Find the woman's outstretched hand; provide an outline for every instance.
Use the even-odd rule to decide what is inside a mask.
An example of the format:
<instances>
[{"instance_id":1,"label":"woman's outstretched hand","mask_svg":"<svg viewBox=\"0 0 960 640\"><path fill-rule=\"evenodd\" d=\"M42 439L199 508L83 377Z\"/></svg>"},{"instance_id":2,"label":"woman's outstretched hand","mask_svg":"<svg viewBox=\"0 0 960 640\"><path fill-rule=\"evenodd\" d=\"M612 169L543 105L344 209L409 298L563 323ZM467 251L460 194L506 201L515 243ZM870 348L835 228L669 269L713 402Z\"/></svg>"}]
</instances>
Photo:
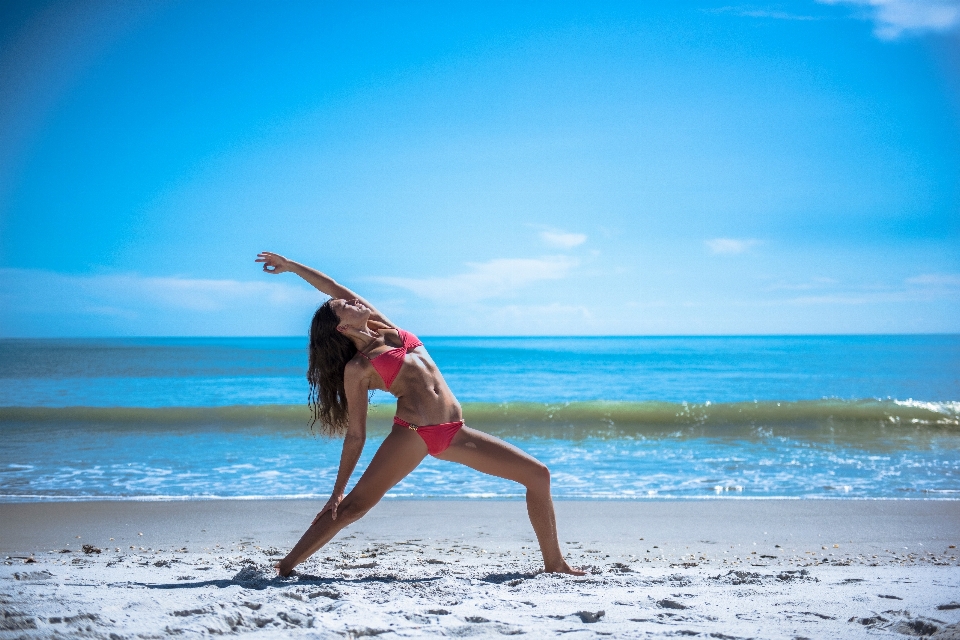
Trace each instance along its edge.
<instances>
[{"instance_id":1,"label":"woman's outstretched hand","mask_svg":"<svg viewBox=\"0 0 960 640\"><path fill-rule=\"evenodd\" d=\"M269 273L278 274L290 271L290 261L281 255L270 252L260 252L255 261L259 263L263 263L263 271Z\"/></svg>"},{"instance_id":2,"label":"woman's outstretched hand","mask_svg":"<svg viewBox=\"0 0 960 640\"><path fill-rule=\"evenodd\" d=\"M337 509L344 496L342 492L339 493L334 493L327 502L320 512L316 516L311 524L315 524L326 511L331 511L333 521L337 519Z\"/></svg>"}]
</instances>

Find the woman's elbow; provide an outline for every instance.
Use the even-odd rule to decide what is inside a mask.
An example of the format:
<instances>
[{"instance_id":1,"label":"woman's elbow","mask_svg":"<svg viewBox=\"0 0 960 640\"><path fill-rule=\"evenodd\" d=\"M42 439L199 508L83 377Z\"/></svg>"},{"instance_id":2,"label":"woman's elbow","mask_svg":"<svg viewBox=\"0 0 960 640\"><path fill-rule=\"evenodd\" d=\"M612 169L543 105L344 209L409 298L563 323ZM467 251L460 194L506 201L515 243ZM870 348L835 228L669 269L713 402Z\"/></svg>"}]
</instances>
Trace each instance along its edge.
<instances>
[{"instance_id":1,"label":"woman's elbow","mask_svg":"<svg viewBox=\"0 0 960 640\"><path fill-rule=\"evenodd\" d=\"M365 442L365 432L348 431L344 437L344 444L351 444L355 446L359 445L362 447Z\"/></svg>"}]
</instances>

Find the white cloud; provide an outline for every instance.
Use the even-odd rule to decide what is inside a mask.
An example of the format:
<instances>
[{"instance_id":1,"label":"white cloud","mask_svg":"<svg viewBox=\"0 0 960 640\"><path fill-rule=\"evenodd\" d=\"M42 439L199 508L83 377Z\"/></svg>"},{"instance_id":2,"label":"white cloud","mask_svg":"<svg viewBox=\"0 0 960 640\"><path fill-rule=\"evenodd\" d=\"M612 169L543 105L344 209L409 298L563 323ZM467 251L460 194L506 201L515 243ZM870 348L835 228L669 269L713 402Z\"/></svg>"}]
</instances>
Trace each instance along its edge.
<instances>
[{"instance_id":1,"label":"white cloud","mask_svg":"<svg viewBox=\"0 0 960 640\"><path fill-rule=\"evenodd\" d=\"M536 259L496 259L483 263L468 263L469 272L445 277L420 278L381 277L377 281L407 289L420 297L439 301L475 301L509 294L538 281L563 279L580 262L576 259L565 256L552 256Z\"/></svg>"},{"instance_id":2,"label":"white cloud","mask_svg":"<svg viewBox=\"0 0 960 640\"><path fill-rule=\"evenodd\" d=\"M705 243L714 255L735 255L743 253L756 245L760 244L760 240L752 239L717 238L706 240Z\"/></svg>"},{"instance_id":3,"label":"white cloud","mask_svg":"<svg viewBox=\"0 0 960 640\"><path fill-rule=\"evenodd\" d=\"M740 17L761 18L784 20L809 21L819 20L819 17L807 15L791 13L779 10L759 9L731 6L726 6L713 9L706 10L707 12L716 14L723 13L729 13Z\"/></svg>"},{"instance_id":4,"label":"white cloud","mask_svg":"<svg viewBox=\"0 0 960 640\"><path fill-rule=\"evenodd\" d=\"M874 21L874 34L879 38L885 40L894 40L905 34L918 34L931 31L936 32L947 31L960 25L960 0L816 0L822 4L841 5L851 5L863 8L862 18Z\"/></svg>"},{"instance_id":5,"label":"white cloud","mask_svg":"<svg viewBox=\"0 0 960 640\"><path fill-rule=\"evenodd\" d=\"M829 304L852 305L886 303L900 303L960 300L960 274L951 274L934 273L915 276L904 279L902 284L891 286L880 284L869 286L862 286L831 294L802 296L788 300L794 304Z\"/></svg>"},{"instance_id":6,"label":"white cloud","mask_svg":"<svg viewBox=\"0 0 960 640\"><path fill-rule=\"evenodd\" d=\"M541 239L549 246L564 249L569 249L583 244L587 239L586 234L573 233L557 230L552 230L548 229L540 232Z\"/></svg>"},{"instance_id":7,"label":"white cloud","mask_svg":"<svg viewBox=\"0 0 960 640\"><path fill-rule=\"evenodd\" d=\"M197 279L178 276L156 277L137 274L83 275L28 269L0 269L0 333L7 335L83 335L113 333L132 335L224 335L251 334L274 335L298 330L284 319L285 315L299 316L312 311L323 297L315 291L292 281L284 282L266 276L263 281L241 281L225 279Z\"/></svg>"},{"instance_id":8,"label":"white cloud","mask_svg":"<svg viewBox=\"0 0 960 640\"><path fill-rule=\"evenodd\" d=\"M264 282L217 279L195 279L183 277L146 277L134 274L123 275L63 276L69 286L75 286L94 297L116 300L137 300L152 306L190 311L220 311L238 304L273 305L286 305L291 303L310 304L318 301L318 294L280 282Z\"/></svg>"},{"instance_id":9,"label":"white cloud","mask_svg":"<svg viewBox=\"0 0 960 640\"><path fill-rule=\"evenodd\" d=\"M931 286L945 287L960 286L960 274L943 274L935 273L933 274L923 274L913 277L907 278L905 282L912 285Z\"/></svg>"},{"instance_id":10,"label":"white cloud","mask_svg":"<svg viewBox=\"0 0 960 640\"><path fill-rule=\"evenodd\" d=\"M765 291L806 291L827 288L837 284L839 282L833 278L823 277L816 277L804 282L778 282L767 287Z\"/></svg>"},{"instance_id":11,"label":"white cloud","mask_svg":"<svg viewBox=\"0 0 960 640\"><path fill-rule=\"evenodd\" d=\"M803 305L857 305L883 303L892 303L908 301L912 299L900 292L876 293L862 293L852 292L818 296L802 296L788 300L789 303Z\"/></svg>"}]
</instances>

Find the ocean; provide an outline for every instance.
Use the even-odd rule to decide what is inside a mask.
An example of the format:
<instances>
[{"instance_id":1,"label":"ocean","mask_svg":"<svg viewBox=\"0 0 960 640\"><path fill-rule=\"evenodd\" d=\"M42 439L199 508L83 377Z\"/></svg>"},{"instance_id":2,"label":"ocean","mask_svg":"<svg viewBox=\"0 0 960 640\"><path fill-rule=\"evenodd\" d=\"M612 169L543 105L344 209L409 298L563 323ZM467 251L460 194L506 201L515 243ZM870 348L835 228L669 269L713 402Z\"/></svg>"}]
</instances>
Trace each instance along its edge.
<instances>
[{"instance_id":1,"label":"ocean","mask_svg":"<svg viewBox=\"0 0 960 640\"><path fill-rule=\"evenodd\" d=\"M960 499L960 335L888 336L501 338L421 338L463 406L467 424L509 440L549 465L556 499L651 499L842 498ZM223 498L328 498L337 469L341 442L316 435L308 427L305 338L200 338L190 339L0 340L0 501L79 500L173 500ZM386 498L523 498L519 485L429 458ZM373 395L368 441L357 472L361 472L391 425L392 397L380 392Z\"/></svg>"}]
</instances>

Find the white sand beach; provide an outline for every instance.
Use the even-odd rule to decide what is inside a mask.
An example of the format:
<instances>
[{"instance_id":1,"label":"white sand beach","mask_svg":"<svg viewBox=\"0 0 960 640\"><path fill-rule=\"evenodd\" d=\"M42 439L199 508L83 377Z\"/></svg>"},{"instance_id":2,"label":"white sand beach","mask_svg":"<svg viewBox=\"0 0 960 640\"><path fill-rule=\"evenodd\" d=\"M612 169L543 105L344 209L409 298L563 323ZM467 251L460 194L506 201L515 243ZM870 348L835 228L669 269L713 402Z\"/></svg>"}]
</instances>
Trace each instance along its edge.
<instances>
[{"instance_id":1,"label":"white sand beach","mask_svg":"<svg viewBox=\"0 0 960 640\"><path fill-rule=\"evenodd\" d=\"M0 570L0 638L88 637L101 638L193 637L228 634L270 637L463 636L587 637L820 638L911 637L960 638L960 501L831 500L720 500L557 503L561 541L572 563L589 569L585 577L536 574L540 557L521 502L473 501L385 501L286 579L276 577L271 567L306 527L320 504L304 501L98 502L0 504L0 553L6 559Z\"/></svg>"}]
</instances>

